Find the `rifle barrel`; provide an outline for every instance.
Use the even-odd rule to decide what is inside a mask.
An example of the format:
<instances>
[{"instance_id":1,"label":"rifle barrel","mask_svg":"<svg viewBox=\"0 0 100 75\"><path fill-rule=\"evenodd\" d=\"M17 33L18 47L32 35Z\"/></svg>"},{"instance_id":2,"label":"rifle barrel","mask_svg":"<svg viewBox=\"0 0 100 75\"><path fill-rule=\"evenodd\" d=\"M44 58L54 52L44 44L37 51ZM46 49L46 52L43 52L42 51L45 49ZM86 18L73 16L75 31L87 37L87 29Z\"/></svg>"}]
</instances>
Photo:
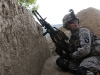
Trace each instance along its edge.
<instances>
[{"instance_id":1,"label":"rifle barrel","mask_svg":"<svg viewBox=\"0 0 100 75\"><path fill-rule=\"evenodd\" d=\"M46 19L43 19L39 13L35 10L32 11L32 12L41 24L44 28L44 25L46 29L50 31L55 32L55 31L51 25L44 20Z\"/></svg>"}]
</instances>

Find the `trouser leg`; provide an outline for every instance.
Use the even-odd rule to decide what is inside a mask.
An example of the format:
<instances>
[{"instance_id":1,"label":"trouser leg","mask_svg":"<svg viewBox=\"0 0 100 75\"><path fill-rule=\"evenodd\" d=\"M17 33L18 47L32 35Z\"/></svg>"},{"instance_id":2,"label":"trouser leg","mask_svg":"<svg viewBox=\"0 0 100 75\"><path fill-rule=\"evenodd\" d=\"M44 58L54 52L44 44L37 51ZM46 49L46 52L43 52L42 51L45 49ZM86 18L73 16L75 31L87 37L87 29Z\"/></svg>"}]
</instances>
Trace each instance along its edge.
<instances>
[{"instance_id":1,"label":"trouser leg","mask_svg":"<svg viewBox=\"0 0 100 75\"><path fill-rule=\"evenodd\" d=\"M81 62L80 66L84 66L84 67L88 68L89 72L88 70L87 75L96 75L96 73L100 71L100 60L98 58L100 57L94 56L90 57L89 57L85 59Z\"/></svg>"}]
</instances>

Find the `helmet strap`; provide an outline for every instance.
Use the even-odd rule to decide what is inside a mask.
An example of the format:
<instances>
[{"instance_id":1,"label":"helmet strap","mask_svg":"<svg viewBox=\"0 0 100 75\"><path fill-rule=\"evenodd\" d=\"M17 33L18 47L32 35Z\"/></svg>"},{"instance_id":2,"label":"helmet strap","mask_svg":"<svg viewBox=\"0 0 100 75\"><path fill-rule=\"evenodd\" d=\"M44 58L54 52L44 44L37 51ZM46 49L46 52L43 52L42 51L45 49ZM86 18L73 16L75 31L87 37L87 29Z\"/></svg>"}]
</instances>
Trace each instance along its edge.
<instances>
[{"instance_id":1,"label":"helmet strap","mask_svg":"<svg viewBox=\"0 0 100 75\"><path fill-rule=\"evenodd\" d=\"M71 29L68 23L65 28L68 30L70 30Z\"/></svg>"}]
</instances>

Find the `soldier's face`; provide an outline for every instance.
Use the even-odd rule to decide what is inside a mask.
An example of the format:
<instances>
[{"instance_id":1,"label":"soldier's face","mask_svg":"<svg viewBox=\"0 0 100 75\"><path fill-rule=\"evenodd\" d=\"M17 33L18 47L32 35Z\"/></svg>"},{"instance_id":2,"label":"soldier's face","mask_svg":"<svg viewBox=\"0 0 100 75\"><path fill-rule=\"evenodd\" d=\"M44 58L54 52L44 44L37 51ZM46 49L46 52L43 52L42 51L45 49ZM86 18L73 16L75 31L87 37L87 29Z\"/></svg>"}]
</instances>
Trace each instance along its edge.
<instances>
[{"instance_id":1,"label":"soldier's face","mask_svg":"<svg viewBox=\"0 0 100 75\"><path fill-rule=\"evenodd\" d=\"M75 30L79 28L78 21L76 20L72 20L74 21L69 22L69 27L70 25L71 30Z\"/></svg>"}]
</instances>

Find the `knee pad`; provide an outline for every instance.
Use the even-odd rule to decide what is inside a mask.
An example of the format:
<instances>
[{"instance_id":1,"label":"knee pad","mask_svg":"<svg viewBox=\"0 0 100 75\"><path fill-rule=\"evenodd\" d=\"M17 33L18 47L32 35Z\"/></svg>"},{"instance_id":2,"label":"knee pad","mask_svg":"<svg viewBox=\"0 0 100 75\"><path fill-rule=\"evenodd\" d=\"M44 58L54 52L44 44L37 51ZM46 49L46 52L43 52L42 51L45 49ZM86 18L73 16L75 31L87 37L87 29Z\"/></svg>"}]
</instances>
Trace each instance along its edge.
<instances>
[{"instance_id":1,"label":"knee pad","mask_svg":"<svg viewBox=\"0 0 100 75\"><path fill-rule=\"evenodd\" d=\"M64 59L60 57L56 60L56 63L60 68L64 70L68 70L69 66L69 62Z\"/></svg>"},{"instance_id":2,"label":"knee pad","mask_svg":"<svg viewBox=\"0 0 100 75\"><path fill-rule=\"evenodd\" d=\"M79 67L78 67L77 71L77 75L86 75L87 73L87 68L86 68L82 66L81 66Z\"/></svg>"}]
</instances>

